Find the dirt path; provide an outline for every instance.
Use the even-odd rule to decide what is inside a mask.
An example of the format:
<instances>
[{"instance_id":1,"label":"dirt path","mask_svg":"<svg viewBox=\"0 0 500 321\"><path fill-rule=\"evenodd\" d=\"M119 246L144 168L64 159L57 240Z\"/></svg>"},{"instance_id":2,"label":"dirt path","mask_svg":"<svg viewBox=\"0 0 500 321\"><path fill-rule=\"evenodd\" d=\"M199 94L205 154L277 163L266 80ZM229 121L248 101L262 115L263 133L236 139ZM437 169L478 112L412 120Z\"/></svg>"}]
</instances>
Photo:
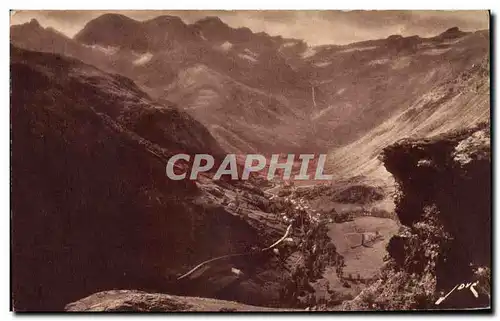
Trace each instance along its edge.
<instances>
[{"instance_id":1,"label":"dirt path","mask_svg":"<svg viewBox=\"0 0 500 321\"><path fill-rule=\"evenodd\" d=\"M225 255L209 259L197 265L189 271L176 279L179 280L183 279L191 275L197 271L201 268L207 265L216 261L237 257L247 256L254 255L257 253L262 253L271 250L277 246L287 238L291 231L292 225L290 224L286 230L284 235L279 239L271 245L265 248L255 251L243 253Z\"/></svg>"}]
</instances>

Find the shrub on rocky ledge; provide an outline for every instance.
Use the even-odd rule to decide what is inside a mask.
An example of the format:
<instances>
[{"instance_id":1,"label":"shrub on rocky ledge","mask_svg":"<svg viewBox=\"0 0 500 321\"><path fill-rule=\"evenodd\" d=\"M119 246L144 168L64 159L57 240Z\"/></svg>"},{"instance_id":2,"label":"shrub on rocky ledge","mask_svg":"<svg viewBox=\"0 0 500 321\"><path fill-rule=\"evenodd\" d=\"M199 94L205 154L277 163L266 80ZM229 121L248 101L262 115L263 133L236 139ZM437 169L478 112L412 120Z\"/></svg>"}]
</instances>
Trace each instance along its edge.
<instances>
[{"instance_id":1,"label":"shrub on rocky ledge","mask_svg":"<svg viewBox=\"0 0 500 321\"><path fill-rule=\"evenodd\" d=\"M389 259L381 274L380 278L353 300L342 304L345 310L381 309L396 310L446 308L469 308L488 307L490 282L488 271L491 263L490 251L491 235L491 186L490 131L486 124L479 127L444 136L422 140L404 140L385 149L382 158L386 167L394 176L399 187L396 203L396 213L403 226L402 231L391 239L388 245ZM447 299L439 306L435 305L436 299L450 291L457 284L479 281L480 296L476 299L472 294L466 295L461 294Z\"/></svg>"}]
</instances>

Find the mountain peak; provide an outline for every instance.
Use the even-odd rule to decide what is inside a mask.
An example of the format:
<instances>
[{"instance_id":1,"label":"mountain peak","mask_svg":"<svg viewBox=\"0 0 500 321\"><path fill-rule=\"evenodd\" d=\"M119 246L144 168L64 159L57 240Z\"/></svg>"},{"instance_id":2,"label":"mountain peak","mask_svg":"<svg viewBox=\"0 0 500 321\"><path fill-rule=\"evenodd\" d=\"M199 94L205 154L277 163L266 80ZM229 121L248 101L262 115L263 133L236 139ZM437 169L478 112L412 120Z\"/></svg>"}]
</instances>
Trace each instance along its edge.
<instances>
[{"instance_id":1,"label":"mountain peak","mask_svg":"<svg viewBox=\"0 0 500 321\"><path fill-rule=\"evenodd\" d=\"M392 40L398 40L403 38L403 36L398 34L393 34L395 35L389 35L391 36L387 37L387 40L391 41Z\"/></svg>"},{"instance_id":2,"label":"mountain peak","mask_svg":"<svg viewBox=\"0 0 500 321\"><path fill-rule=\"evenodd\" d=\"M30 20L29 25L35 27L41 27L40 22L39 24L38 20L33 18L33 19Z\"/></svg>"},{"instance_id":3,"label":"mountain peak","mask_svg":"<svg viewBox=\"0 0 500 321\"><path fill-rule=\"evenodd\" d=\"M137 23L137 21L125 15L121 14L112 13L108 13L100 16L91 21L107 22L124 23L128 23L132 22L133 23Z\"/></svg>"},{"instance_id":4,"label":"mountain peak","mask_svg":"<svg viewBox=\"0 0 500 321\"><path fill-rule=\"evenodd\" d=\"M217 16L207 16L197 21L196 23L204 23L221 24L226 24Z\"/></svg>"},{"instance_id":5,"label":"mountain peak","mask_svg":"<svg viewBox=\"0 0 500 321\"><path fill-rule=\"evenodd\" d=\"M444 33L446 34L447 33L458 33L463 32L458 28L460 27L455 27L457 26L447 29Z\"/></svg>"},{"instance_id":6,"label":"mountain peak","mask_svg":"<svg viewBox=\"0 0 500 321\"><path fill-rule=\"evenodd\" d=\"M32 31L35 30L44 29L40 24L37 19L32 18L29 22L26 22L21 24L17 24L11 25L11 30L28 30Z\"/></svg>"},{"instance_id":7,"label":"mountain peak","mask_svg":"<svg viewBox=\"0 0 500 321\"><path fill-rule=\"evenodd\" d=\"M91 45L96 44L104 46L116 46L129 48L133 50L142 51L147 50L147 39L141 27L141 23L127 16L119 14L109 13L100 16L88 22L82 30L75 35L74 39L82 43Z\"/></svg>"},{"instance_id":8,"label":"mountain peak","mask_svg":"<svg viewBox=\"0 0 500 321\"><path fill-rule=\"evenodd\" d=\"M170 23L180 24L178 23L184 24L184 23L180 17L168 15L161 15L163 16L159 16L146 21L143 23L151 23L160 25L165 24L172 24Z\"/></svg>"},{"instance_id":9,"label":"mountain peak","mask_svg":"<svg viewBox=\"0 0 500 321\"><path fill-rule=\"evenodd\" d=\"M138 28L141 23L127 16L120 14L111 13L107 13L100 16L88 22L85 26L75 37L79 37L89 31L95 32L96 35L108 32L117 32L121 30L131 31Z\"/></svg>"},{"instance_id":10,"label":"mountain peak","mask_svg":"<svg viewBox=\"0 0 500 321\"><path fill-rule=\"evenodd\" d=\"M194 25L199 26L211 28L226 28L224 29L230 28L227 24L222 21L219 17L215 16L208 16L206 17L201 19L195 22Z\"/></svg>"},{"instance_id":11,"label":"mountain peak","mask_svg":"<svg viewBox=\"0 0 500 321\"><path fill-rule=\"evenodd\" d=\"M462 31L458 28L460 27L454 27L450 28L445 31L438 36L440 38L455 38L460 37L466 34L467 33Z\"/></svg>"}]
</instances>

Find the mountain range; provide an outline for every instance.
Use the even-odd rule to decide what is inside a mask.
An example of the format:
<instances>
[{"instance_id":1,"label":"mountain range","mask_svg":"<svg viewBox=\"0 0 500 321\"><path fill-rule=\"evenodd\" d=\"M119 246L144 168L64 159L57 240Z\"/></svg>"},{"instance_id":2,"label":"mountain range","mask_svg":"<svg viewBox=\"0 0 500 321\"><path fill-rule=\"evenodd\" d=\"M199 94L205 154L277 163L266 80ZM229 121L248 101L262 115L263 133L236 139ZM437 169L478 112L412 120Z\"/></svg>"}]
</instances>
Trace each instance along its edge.
<instances>
[{"instance_id":1,"label":"mountain range","mask_svg":"<svg viewBox=\"0 0 500 321\"><path fill-rule=\"evenodd\" d=\"M131 79L156 101L174 103L203 124L226 151L240 153L257 152L310 152L329 151L354 141L388 118L405 110L432 89L459 76L461 72L482 61L489 53L489 31L465 32L452 28L433 38L391 36L387 38L344 45L309 46L302 40L270 36L265 33L254 33L248 28L232 28L216 17L208 17L188 25L176 16L161 16L147 21L137 21L120 14L106 14L88 22L72 39L51 28L44 28L35 20L25 24L11 26L11 43L25 49L62 54L76 58L110 72L121 74Z\"/></svg>"},{"instance_id":2,"label":"mountain range","mask_svg":"<svg viewBox=\"0 0 500 321\"><path fill-rule=\"evenodd\" d=\"M35 20L10 27L11 115L11 169L13 306L16 311L59 311L67 304L99 291L110 297L120 297L120 310L130 297L149 301L152 296L142 292L114 292L120 288L182 295L161 300L188 301L190 296L217 298L258 306L296 308L327 300L335 307L358 294L384 264L385 248L397 229L404 229L393 210L385 210L386 203L394 204L395 180L380 155L403 138L422 140L479 126L487 128L490 118L490 30L465 32L453 27L431 38L395 36L343 45L310 46L303 40L257 33L247 28L233 28L214 15L189 24L174 16L161 16L142 22L121 14L104 14L88 22L73 38ZM318 182L304 182L302 188L252 177L249 181L211 180L211 172L201 175L197 181L172 181L165 177L165 163L175 153L214 155L218 163L228 153L243 154L299 153L328 154L325 172L335 176L330 185L310 186ZM442 146L439 140L420 156L421 141L403 144L412 154L397 169L411 192L412 175L403 176L405 166L417 172L426 167L433 168L431 160L421 158L431 155L445 174L449 163L433 153L433 146ZM100 293L70 305L68 309L93 309ZM359 237L362 246L357 249L332 243L331 235L343 245ZM363 245L366 235L376 235L376 248ZM194 266L202 266L183 281L176 279ZM113 302L100 303L96 309L113 310ZM487 176L487 160L481 162L481 175ZM462 146L467 133L453 141L456 146ZM352 274L363 270L363 264L370 264L370 273ZM439 203L445 213L449 199ZM216 306L234 303L211 301ZM463 189L467 189L467 174L464 178ZM147 310L156 308L148 302Z\"/></svg>"}]
</instances>

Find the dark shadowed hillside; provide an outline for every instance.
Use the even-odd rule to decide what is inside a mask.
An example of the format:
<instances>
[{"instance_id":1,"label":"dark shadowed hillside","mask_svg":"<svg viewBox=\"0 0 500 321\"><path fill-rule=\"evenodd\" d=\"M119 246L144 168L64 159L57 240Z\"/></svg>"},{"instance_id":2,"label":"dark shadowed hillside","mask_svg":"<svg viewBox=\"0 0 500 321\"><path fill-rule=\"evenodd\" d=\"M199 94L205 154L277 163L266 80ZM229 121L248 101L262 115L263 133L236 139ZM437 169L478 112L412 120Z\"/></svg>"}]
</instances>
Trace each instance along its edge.
<instances>
[{"instance_id":1,"label":"dark shadowed hillside","mask_svg":"<svg viewBox=\"0 0 500 321\"><path fill-rule=\"evenodd\" d=\"M303 242L310 242L322 236L325 247L312 254L301 244L287 245L280 257L270 250L261 253L254 250L267 247L285 234L286 224L277 217L277 209L260 189L247 182L218 182L219 186L203 175L196 181L172 181L165 177L165 166L168 156L176 152L218 154L221 150L206 129L190 116L174 107L156 104L130 80L122 76L105 73L94 67L60 55L27 51L11 47L12 97L11 117L12 127L12 207L13 303L15 311L60 310L68 303L95 292L110 289L135 289L228 299L263 306L293 305L300 292L283 293L285 287L295 290L294 277L303 282L316 277L316 273L326 265L323 258L337 255L324 230L311 230ZM293 251L304 256L304 260L316 267L308 275L296 276L284 263ZM208 265L182 281L175 279L202 261L225 255L229 258ZM243 277L233 275L233 267L243 270ZM292 202L284 206L293 214Z\"/></svg>"},{"instance_id":2,"label":"dark shadowed hillside","mask_svg":"<svg viewBox=\"0 0 500 321\"><path fill-rule=\"evenodd\" d=\"M210 136L196 121L173 108L156 105L129 80L101 72L95 68L57 55L37 53L11 48L12 96L11 116L12 128L12 167L13 303L16 310L43 310L60 309L65 303L99 290L118 287L149 288L161 287L166 277L181 266L197 260L199 256L231 252L255 241L255 232L242 221L224 212L207 209L194 204L193 200L200 193L192 181L169 181L164 176L165 164L162 154L179 149L194 152L215 145ZM150 123L139 131L143 137L128 130L136 128L144 116ZM171 121L160 123L171 118L176 118L174 132ZM139 114L133 121L128 118L134 112ZM226 233L229 226L238 233ZM162 142L154 145L155 138Z\"/></svg>"}]
</instances>

